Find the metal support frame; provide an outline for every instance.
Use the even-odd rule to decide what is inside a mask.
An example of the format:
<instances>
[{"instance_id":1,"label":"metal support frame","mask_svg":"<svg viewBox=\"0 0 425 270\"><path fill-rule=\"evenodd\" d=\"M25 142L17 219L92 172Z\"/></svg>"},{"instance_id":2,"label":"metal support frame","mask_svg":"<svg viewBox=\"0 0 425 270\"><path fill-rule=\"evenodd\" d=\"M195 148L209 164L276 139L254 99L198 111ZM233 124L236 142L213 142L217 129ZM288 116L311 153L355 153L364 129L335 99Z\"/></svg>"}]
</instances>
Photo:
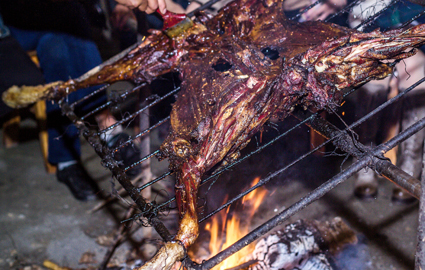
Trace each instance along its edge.
<instances>
[{"instance_id":1,"label":"metal support frame","mask_svg":"<svg viewBox=\"0 0 425 270\"><path fill-rule=\"evenodd\" d=\"M425 189L421 189L421 194L419 208L419 216L418 218L419 222L417 232L417 247L415 257L415 270L421 270L425 269ZM425 152L424 150L423 157L422 171L421 182L422 186L425 186Z\"/></svg>"},{"instance_id":2,"label":"metal support frame","mask_svg":"<svg viewBox=\"0 0 425 270\"><path fill-rule=\"evenodd\" d=\"M317 115L318 117L306 124L311 127L327 139L331 139L334 145L349 154L359 159L367 155L371 155L371 161L371 162L368 166L386 178L399 186L418 199L420 198L421 188L420 181L414 178L394 165L382 155L385 153L379 153L379 155L372 155L371 154L371 150L359 142L354 142L352 137L347 129L343 131L340 130L330 123ZM307 111L303 112L301 110L294 113L295 117L303 119L312 114Z\"/></svg>"}]
</instances>

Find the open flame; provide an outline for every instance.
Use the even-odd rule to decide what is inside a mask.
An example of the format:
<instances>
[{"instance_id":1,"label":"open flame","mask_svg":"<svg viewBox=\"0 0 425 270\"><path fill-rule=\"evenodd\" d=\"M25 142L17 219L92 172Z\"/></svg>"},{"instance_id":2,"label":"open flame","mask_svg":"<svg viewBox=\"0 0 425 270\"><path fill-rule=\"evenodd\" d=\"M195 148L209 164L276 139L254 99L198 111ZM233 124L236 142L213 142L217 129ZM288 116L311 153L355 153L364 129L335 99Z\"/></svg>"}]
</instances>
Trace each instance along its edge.
<instances>
[{"instance_id":1,"label":"open flame","mask_svg":"<svg viewBox=\"0 0 425 270\"><path fill-rule=\"evenodd\" d=\"M252 219L256 211L261 204L267 194L267 190L261 187L260 187L243 197L241 205L242 205L242 211L235 211L235 213L229 213L229 206L226 211L222 211L213 218L211 222L207 224L205 229L210 232L210 237L209 250L211 255L214 255L228 247L247 234L250 228ZM238 265L246 261L244 260L254 249L254 245L249 245L228 258L214 268L216 270L224 270ZM256 177L251 184L251 187L259 183L260 177Z\"/></svg>"}]
</instances>

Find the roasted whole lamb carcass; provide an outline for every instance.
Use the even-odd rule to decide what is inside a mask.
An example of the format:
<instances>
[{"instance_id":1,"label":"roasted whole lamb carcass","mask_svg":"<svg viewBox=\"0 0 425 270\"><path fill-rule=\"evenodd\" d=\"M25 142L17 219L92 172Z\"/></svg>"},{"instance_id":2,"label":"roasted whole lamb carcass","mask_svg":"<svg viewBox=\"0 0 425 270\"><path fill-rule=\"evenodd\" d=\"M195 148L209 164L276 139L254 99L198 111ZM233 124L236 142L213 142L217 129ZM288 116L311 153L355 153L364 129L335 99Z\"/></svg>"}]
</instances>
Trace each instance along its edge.
<instances>
[{"instance_id":1,"label":"roasted whole lamb carcass","mask_svg":"<svg viewBox=\"0 0 425 270\"><path fill-rule=\"evenodd\" d=\"M181 260L185 255L185 251L198 237L197 192L203 174L221 162L226 163L238 158L240 151L271 117L285 118L296 105L312 106L318 109L337 106L340 101L342 89L355 86L373 79L383 78L393 71L389 62L409 57L415 53L414 47L425 43L425 24L408 29L380 32L362 33L335 25L321 22L298 23L286 19L283 13L281 0L237 0L224 7L214 18L199 13L193 27L176 38L171 39L159 32L155 32L140 45L118 61L99 70L93 70L86 79L54 83L46 87L15 88L4 94L4 101L13 106L18 106L42 97L58 99L77 89L97 84L110 83L120 80L132 80L138 83L149 82L157 76L170 71L179 71L182 79L182 89L171 113L172 130L162 146L159 158L169 158L172 169L177 172L176 196L181 217L179 230L173 242L166 243L153 259L142 267L148 269L168 269L177 260Z\"/></svg>"}]
</instances>

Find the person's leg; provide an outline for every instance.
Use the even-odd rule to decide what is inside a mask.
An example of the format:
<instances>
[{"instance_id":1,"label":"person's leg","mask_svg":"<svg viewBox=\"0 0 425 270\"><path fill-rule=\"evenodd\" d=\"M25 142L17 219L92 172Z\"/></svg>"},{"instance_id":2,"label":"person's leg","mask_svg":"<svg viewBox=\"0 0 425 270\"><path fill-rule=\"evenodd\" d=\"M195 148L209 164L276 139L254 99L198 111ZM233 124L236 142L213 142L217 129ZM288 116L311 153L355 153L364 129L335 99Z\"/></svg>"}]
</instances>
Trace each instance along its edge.
<instances>
[{"instance_id":1,"label":"person's leg","mask_svg":"<svg viewBox=\"0 0 425 270\"><path fill-rule=\"evenodd\" d=\"M415 178L420 179L422 170L423 142L425 138L425 130L424 128L400 144L397 159L397 166ZM401 130L404 130L425 116L425 83L422 83L404 97L402 104L400 127ZM403 90L407 88L414 83L425 76L425 55L420 50L415 56L407 59L398 64L397 67L400 79L400 89ZM392 199L396 201L406 203L415 201L415 199L398 187L394 187Z\"/></svg>"},{"instance_id":2,"label":"person's leg","mask_svg":"<svg viewBox=\"0 0 425 270\"><path fill-rule=\"evenodd\" d=\"M97 188L93 181L84 169L80 162L81 151L80 138L78 129L71 123L69 119L62 115L58 105L48 101L46 105L48 116L49 151L48 156L49 162L58 165L57 177L59 181L65 183L70 189L75 197L80 200L89 200L94 199ZM66 34L52 33L46 33L38 40L37 51L37 55L39 59L40 65L46 77L46 82L75 78L101 63L101 59L96 47L93 42L80 39ZM69 95L68 99L70 102L75 101L86 95L94 90L94 88L87 88ZM103 100L107 99L103 95Z\"/></svg>"},{"instance_id":3,"label":"person's leg","mask_svg":"<svg viewBox=\"0 0 425 270\"><path fill-rule=\"evenodd\" d=\"M372 81L366 84L357 90L356 118L364 117L366 114L373 110L387 100L388 88L388 79L381 81ZM378 180L375 173L372 169L366 168L357 173L354 187L354 194L361 199L370 199L376 197L378 190ZM360 125L356 131L359 136L359 141L363 144L368 147L376 146L377 142L377 137L380 127L379 122L382 116L382 112L381 112Z\"/></svg>"},{"instance_id":4,"label":"person's leg","mask_svg":"<svg viewBox=\"0 0 425 270\"><path fill-rule=\"evenodd\" d=\"M78 162L80 155L80 144L78 130L70 122L67 118L63 117L57 105L47 102L47 106L48 116L47 120L49 139L48 158L51 163L58 165L57 177L59 181L63 182L68 186L75 197L80 200L90 200L96 198L97 187ZM11 27L11 34L23 48L23 51L36 50L40 65L46 79L39 80L28 84L34 85L57 80L66 80L71 77L80 75L84 72L73 66L76 62L72 55L72 50L68 50L68 46L72 46L72 42L61 37L61 34L51 34L41 31L32 31L22 30ZM21 72L19 77L30 78L30 76L23 76ZM93 64L95 67L101 60ZM41 74L40 69L35 69ZM82 67L88 70L90 67ZM34 76L38 73L34 71ZM25 65L20 68L24 69Z\"/></svg>"},{"instance_id":5,"label":"person's leg","mask_svg":"<svg viewBox=\"0 0 425 270\"><path fill-rule=\"evenodd\" d=\"M47 83L60 80L66 80L70 78L76 78L97 65L102 62L96 47L92 42L83 40L65 34L51 33L47 33L40 38L37 47L37 55ZM62 115L57 104L47 102L49 142L49 161L54 164L58 164L62 162L77 161L80 159L80 141L78 131L70 122L66 117ZM92 89L84 89L69 95L69 101L72 102L94 90Z\"/></svg>"},{"instance_id":6,"label":"person's leg","mask_svg":"<svg viewBox=\"0 0 425 270\"><path fill-rule=\"evenodd\" d=\"M40 57L40 65L46 66L46 79L48 82L70 78L77 78L89 70L101 63L101 58L98 50L95 44L91 41L85 40L64 34L47 34L41 39L37 50L44 51L50 50L50 54L46 55L42 53ZM60 142L61 138L54 136L55 140L52 144L62 151L59 151L49 148L49 160L52 162L66 162L72 160L79 160L80 150L80 143L78 133L75 127L71 128L63 125L57 125L55 130L49 130L53 134L58 130L65 133L68 137L63 137L67 142ZM137 147L131 144L119 151L120 156L115 158L123 162L124 166L128 166L138 160L139 156ZM106 95L102 93L82 102L75 110L85 112L89 111L106 102ZM104 139L109 147L118 146L118 142L122 142L128 139L129 135L125 134L121 126L110 131L110 138ZM79 90L66 97L69 103L79 100L98 88L99 87L91 87ZM52 114L56 114L55 118L57 123L70 123L65 119L59 121L59 117L66 118L59 115L59 111L57 106L49 104L48 111ZM109 126L116 123L116 119L110 114L108 109L99 114L108 120ZM138 168L127 173L132 176L137 174L141 170ZM108 140L113 138L115 143L113 143ZM65 67L62 63L68 63Z\"/></svg>"},{"instance_id":7,"label":"person's leg","mask_svg":"<svg viewBox=\"0 0 425 270\"><path fill-rule=\"evenodd\" d=\"M25 30L9 26L9 27L11 34L25 51L31 51L36 50L38 43L40 39L45 33L44 31L35 31Z\"/></svg>"}]
</instances>

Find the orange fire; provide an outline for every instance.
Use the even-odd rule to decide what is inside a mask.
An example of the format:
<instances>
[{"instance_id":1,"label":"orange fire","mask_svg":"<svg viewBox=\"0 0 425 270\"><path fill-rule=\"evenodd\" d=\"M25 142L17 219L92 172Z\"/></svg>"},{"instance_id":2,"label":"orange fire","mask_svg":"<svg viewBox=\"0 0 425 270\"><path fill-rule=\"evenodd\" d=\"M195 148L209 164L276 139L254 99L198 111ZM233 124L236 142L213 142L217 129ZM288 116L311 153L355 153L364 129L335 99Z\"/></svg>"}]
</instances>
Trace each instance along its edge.
<instances>
[{"instance_id":1,"label":"orange fire","mask_svg":"<svg viewBox=\"0 0 425 270\"><path fill-rule=\"evenodd\" d=\"M213 218L211 222L206 225L206 230L210 232L210 238L209 251L212 256L228 247L247 234L250 228L252 218L264 199L267 192L264 188L260 187L245 196L242 200L243 211L237 213L229 214L229 208L225 211L221 212ZM214 268L216 270L224 270L238 265L246 261L243 260L254 250L254 245L249 245L225 260ZM256 177L251 184L251 187L259 183L260 177ZM220 229L220 224L222 225Z\"/></svg>"}]
</instances>

